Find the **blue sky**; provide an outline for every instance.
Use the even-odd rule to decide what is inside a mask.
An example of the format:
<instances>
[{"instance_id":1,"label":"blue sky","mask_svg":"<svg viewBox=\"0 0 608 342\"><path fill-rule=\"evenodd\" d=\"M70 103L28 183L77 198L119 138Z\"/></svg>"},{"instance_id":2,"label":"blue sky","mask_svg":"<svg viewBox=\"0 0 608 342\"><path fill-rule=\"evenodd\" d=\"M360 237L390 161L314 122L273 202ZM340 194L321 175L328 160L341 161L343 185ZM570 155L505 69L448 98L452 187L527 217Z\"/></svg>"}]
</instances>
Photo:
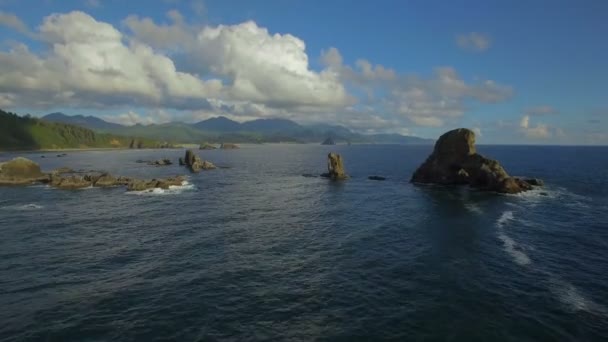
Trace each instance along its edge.
<instances>
[{"instance_id":1,"label":"blue sky","mask_svg":"<svg viewBox=\"0 0 608 342\"><path fill-rule=\"evenodd\" d=\"M482 143L608 144L608 101L606 95L608 75L607 1L328 1L272 0L260 1L210 0L120 1L106 0L0 0L0 108L42 115L55 110L71 114L93 114L120 123L157 123L175 120L192 122L222 114L239 121L267 117L287 118L303 123L322 122L337 123L362 132L396 132L433 138L452 127L474 127Z\"/></svg>"}]
</instances>

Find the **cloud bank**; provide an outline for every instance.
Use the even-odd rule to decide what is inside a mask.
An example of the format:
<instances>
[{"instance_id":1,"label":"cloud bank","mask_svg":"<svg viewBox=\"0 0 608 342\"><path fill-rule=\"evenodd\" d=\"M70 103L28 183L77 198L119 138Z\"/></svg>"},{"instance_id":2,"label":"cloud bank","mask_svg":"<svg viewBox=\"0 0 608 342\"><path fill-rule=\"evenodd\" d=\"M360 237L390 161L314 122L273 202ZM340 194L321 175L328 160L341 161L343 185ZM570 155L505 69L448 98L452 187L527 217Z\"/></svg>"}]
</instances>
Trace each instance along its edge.
<instances>
[{"instance_id":1,"label":"cloud bank","mask_svg":"<svg viewBox=\"0 0 608 342\"><path fill-rule=\"evenodd\" d=\"M173 10L166 13L166 23L132 15L125 18L119 27L96 19L86 13L78 11L47 16L34 32L14 15L0 12L0 24L35 38L44 48L34 51L24 44L13 45L10 49L0 52L0 106L48 109L65 107L113 110L122 114L114 117L126 123L168 121L179 112L187 111L192 118L222 115L251 118L260 117L277 117L293 119L300 122L331 122L366 131L408 131L412 127L441 127L457 123L471 105L497 103L509 99L513 93L512 87L490 80L468 82L452 67L440 66L430 75L423 76L405 73L360 58L348 66L337 48L332 47L320 52L321 68L312 67L304 40L288 33L274 33L252 21L229 25L210 25L198 26L186 23L180 12ZM460 45L484 51L490 44L489 39L473 33L458 39ZM143 116L133 112L131 108L143 108L154 115Z\"/></svg>"}]
</instances>

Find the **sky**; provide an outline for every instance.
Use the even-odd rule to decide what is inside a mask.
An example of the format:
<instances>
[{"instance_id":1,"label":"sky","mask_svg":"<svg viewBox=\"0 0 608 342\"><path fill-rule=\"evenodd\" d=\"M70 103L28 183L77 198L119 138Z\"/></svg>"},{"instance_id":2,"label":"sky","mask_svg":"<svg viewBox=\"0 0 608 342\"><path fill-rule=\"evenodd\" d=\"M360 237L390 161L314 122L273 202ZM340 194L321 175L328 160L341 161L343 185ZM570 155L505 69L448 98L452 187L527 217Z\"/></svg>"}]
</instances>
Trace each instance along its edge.
<instances>
[{"instance_id":1,"label":"sky","mask_svg":"<svg viewBox=\"0 0 608 342\"><path fill-rule=\"evenodd\" d=\"M362 133L395 133L433 138L452 128L467 127L475 130L479 142L489 144L608 144L608 37L608 1L516 0L409 1L283 0L169 0L131 1L113 0L0 0L0 109L39 116L58 111L68 114L94 115L121 124L178 122L196 122L220 115L242 122L259 118L286 118L302 124L321 123L339 124Z\"/></svg>"}]
</instances>

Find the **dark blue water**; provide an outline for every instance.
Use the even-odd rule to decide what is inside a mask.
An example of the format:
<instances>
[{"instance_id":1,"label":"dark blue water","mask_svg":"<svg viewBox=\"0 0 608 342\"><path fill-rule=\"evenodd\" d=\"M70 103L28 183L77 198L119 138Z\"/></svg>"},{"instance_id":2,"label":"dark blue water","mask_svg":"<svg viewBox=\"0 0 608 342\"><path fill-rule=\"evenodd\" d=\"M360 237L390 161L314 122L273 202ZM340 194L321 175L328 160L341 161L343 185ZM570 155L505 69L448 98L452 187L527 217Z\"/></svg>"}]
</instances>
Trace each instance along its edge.
<instances>
[{"instance_id":1,"label":"dark blue water","mask_svg":"<svg viewBox=\"0 0 608 342\"><path fill-rule=\"evenodd\" d=\"M409 176L430 152L431 146L358 146L260 145L233 151L200 151L204 158L229 168L192 175L187 185L162 192L129 194L122 188L63 191L40 186L21 188L0 188L0 339L8 341L143 341L160 340L199 341L294 340L557 341L600 341L608 335L608 148L479 146L480 153L498 159L511 174L543 177L546 188L513 197L458 189L408 184ZM153 167L133 162L138 159L169 157L176 160L183 150L144 151L74 152L63 158L39 158L40 153L28 155L48 170L61 166L106 170L116 174L144 177L184 174L179 166ZM330 149L342 154L351 179L340 184L318 178L304 178L301 173L323 173ZM384 183L367 180L369 174L389 177ZM12 158L15 154L0 154L0 159Z\"/></svg>"}]
</instances>

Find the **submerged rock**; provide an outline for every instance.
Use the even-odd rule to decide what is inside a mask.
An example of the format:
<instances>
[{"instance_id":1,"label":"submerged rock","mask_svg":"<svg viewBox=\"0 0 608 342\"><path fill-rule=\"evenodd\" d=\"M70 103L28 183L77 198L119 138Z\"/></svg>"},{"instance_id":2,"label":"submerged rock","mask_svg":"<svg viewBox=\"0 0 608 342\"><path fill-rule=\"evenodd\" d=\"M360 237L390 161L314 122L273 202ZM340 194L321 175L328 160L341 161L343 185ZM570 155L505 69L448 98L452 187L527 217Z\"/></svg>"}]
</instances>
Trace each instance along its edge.
<instances>
[{"instance_id":1,"label":"submerged rock","mask_svg":"<svg viewBox=\"0 0 608 342\"><path fill-rule=\"evenodd\" d=\"M509 176L498 162L484 157L476 152L474 132L468 129L460 128L448 132L442 135L435 144L434 151L420 167L413 174L411 181L417 183L430 183L448 185L467 184L478 189L503 193L517 193L531 189L532 185L521 179Z\"/></svg>"},{"instance_id":2,"label":"submerged rock","mask_svg":"<svg viewBox=\"0 0 608 342\"><path fill-rule=\"evenodd\" d=\"M371 180L382 181L386 180L386 178L381 176L369 176L368 179Z\"/></svg>"},{"instance_id":3,"label":"submerged rock","mask_svg":"<svg viewBox=\"0 0 608 342\"><path fill-rule=\"evenodd\" d=\"M201 150L213 150L218 148L214 145L208 143L204 143L199 146L200 151Z\"/></svg>"},{"instance_id":4,"label":"submerged rock","mask_svg":"<svg viewBox=\"0 0 608 342\"><path fill-rule=\"evenodd\" d=\"M178 177L174 177L163 179L141 180L134 179L130 181L127 185L127 191L141 191L150 190L156 188L165 189L169 189L170 186L178 186L182 185L185 179L181 176L176 176Z\"/></svg>"},{"instance_id":5,"label":"submerged rock","mask_svg":"<svg viewBox=\"0 0 608 342\"><path fill-rule=\"evenodd\" d=\"M343 163L342 159L340 155L335 153L328 153L328 172L321 175L322 177L329 178L333 180L341 180L349 178L344 169Z\"/></svg>"},{"instance_id":6,"label":"submerged rock","mask_svg":"<svg viewBox=\"0 0 608 342\"><path fill-rule=\"evenodd\" d=\"M239 149L240 147L238 145L231 143L222 143L220 147L220 149Z\"/></svg>"},{"instance_id":7,"label":"submerged rock","mask_svg":"<svg viewBox=\"0 0 608 342\"><path fill-rule=\"evenodd\" d=\"M164 158L165 159L154 160L156 161L151 161L147 162L148 165L159 166L165 166L172 165L172 163L170 159Z\"/></svg>"},{"instance_id":8,"label":"submerged rock","mask_svg":"<svg viewBox=\"0 0 608 342\"><path fill-rule=\"evenodd\" d=\"M0 163L0 185L24 185L48 180L48 175L42 174L39 164L36 163L26 158L18 157L6 162Z\"/></svg>"},{"instance_id":9,"label":"submerged rock","mask_svg":"<svg viewBox=\"0 0 608 342\"><path fill-rule=\"evenodd\" d=\"M540 179L534 178L528 178L523 180L525 181L525 182L533 186L544 186L544 181Z\"/></svg>"}]
</instances>

